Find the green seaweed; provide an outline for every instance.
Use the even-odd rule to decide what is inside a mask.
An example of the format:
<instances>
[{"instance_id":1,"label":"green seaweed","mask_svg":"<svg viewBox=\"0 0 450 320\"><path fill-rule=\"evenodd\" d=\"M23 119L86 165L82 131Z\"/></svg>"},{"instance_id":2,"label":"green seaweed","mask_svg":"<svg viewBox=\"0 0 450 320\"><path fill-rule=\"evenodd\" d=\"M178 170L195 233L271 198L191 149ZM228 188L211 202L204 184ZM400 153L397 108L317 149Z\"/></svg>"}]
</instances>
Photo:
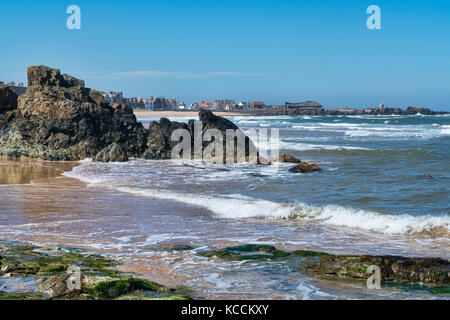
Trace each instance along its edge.
<instances>
[{"instance_id":1,"label":"green seaweed","mask_svg":"<svg viewBox=\"0 0 450 320\"><path fill-rule=\"evenodd\" d=\"M108 280L100 282L95 284L88 290L91 295L109 299L124 295L137 290L147 290L156 292L166 287L159 284L145 280L129 277L127 278L121 278Z\"/></svg>"},{"instance_id":2,"label":"green seaweed","mask_svg":"<svg viewBox=\"0 0 450 320\"><path fill-rule=\"evenodd\" d=\"M441 287L436 287L429 290L430 293L438 295L442 294L449 295L450 295L450 286L443 286Z\"/></svg>"},{"instance_id":3,"label":"green seaweed","mask_svg":"<svg viewBox=\"0 0 450 320\"><path fill-rule=\"evenodd\" d=\"M200 252L198 254L204 257L210 258L215 256L218 258L229 261L238 260L236 261L249 260L255 260L276 259L286 257L290 255L290 253L279 250L272 246L266 245L247 244L238 246L223 248L223 249Z\"/></svg>"},{"instance_id":4,"label":"green seaweed","mask_svg":"<svg viewBox=\"0 0 450 320\"><path fill-rule=\"evenodd\" d=\"M326 256L330 256L330 254L324 252L305 250L298 250L291 252L292 255L302 257L317 257Z\"/></svg>"},{"instance_id":5,"label":"green seaweed","mask_svg":"<svg viewBox=\"0 0 450 320\"><path fill-rule=\"evenodd\" d=\"M47 298L42 295L37 293L32 293L28 292L24 293L17 293L11 292L13 293L5 292L0 292L0 300L43 300Z\"/></svg>"}]
</instances>

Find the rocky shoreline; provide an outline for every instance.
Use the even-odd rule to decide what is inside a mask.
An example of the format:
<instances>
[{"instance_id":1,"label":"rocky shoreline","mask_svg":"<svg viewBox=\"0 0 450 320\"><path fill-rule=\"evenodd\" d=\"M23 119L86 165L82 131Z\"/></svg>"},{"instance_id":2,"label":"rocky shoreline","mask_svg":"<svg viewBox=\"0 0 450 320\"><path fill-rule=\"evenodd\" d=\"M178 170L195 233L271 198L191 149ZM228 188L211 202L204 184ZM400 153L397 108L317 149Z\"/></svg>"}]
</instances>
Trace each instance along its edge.
<instances>
[{"instance_id":1,"label":"rocky shoreline","mask_svg":"<svg viewBox=\"0 0 450 320\"><path fill-rule=\"evenodd\" d=\"M277 116L290 115L294 116L298 115L303 116L377 116L408 116L421 115L430 116L450 114L450 112L440 111L434 111L428 108L408 106L407 109L384 107L375 108L357 109L344 108L338 109L320 109L316 110L302 109L290 109L278 108L256 109L232 110L233 115L267 116Z\"/></svg>"},{"instance_id":2,"label":"rocky shoreline","mask_svg":"<svg viewBox=\"0 0 450 320\"><path fill-rule=\"evenodd\" d=\"M107 257L88 253L80 249L68 248L41 247L15 241L0 240L0 300L104 300L108 299L121 300L191 300L191 290L183 287L169 288L157 283L136 277L132 274L121 272L115 269L121 262ZM23 290L21 285L15 287L8 284L7 279L19 279L18 284L25 282L31 283L31 291ZM74 271L79 269L79 279Z\"/></svg>"},{"instance_id":3,"label":"rocky shoreline","mask_svg":"<svg viewBox=\"0 0 450 320\"><path fill-rule=\"evenodd\" d=\"M153 121L147 130L136 118L131 107L124 104L109 104L99 92L85 87L84 81L65 74L61 74L60 70L42 66L32 66L27 69L28 85L26 92L19 97L7 87L0 85L0 155L17 158L21 157L55 161L77 161L89 158L99 162L124 162L132 158L155 159L172 159L172 149L181 141L172 141L172 134L177 130L182 129L190 135L191 154L180 154L182 158L207 160L204 155L205 151L214 140L207 142L201 139L200 151L195 146L197 137L204 137L206 132L211 129L222 136L223 156L223 163L228 162L226 135L227 130L232 130L244 139L244 156L240 159L235 139L232 162L252 161L256 164L270 164L270 160L263 160L251 139L242 132L235 124L223 117L214 115L211 111L200 109L199 114L199 121L191 120L187 123L171 121L162 117L159 122ZM291 172L306 172L319 171L317 166L302 165ZM197 128L199 122L202 128Z\"/></svg>"},{"instance_id":4,"label":"rocky shoreline","mask_svg":"<svg viewBox=\"0 0 450 320\"><path fill-rule=\"evenodd\" d=\"M116 270L120 261L95 254L91 254L79 249L68 248L41 247L25 243L2 240L0 244L0 300L183 300L200 299L193 290L183 286L172 288ZM246 244L241 246L228 247L215 250L197 251L197 255L209 259L216 259L226 261L253 261L284 260L299 272L321 278L347 282L356 281L366 281L371 274L368 270L371 265L379 266L381 271L381 284L386 287L399 286L409 290L424 290L436 295L450 295L450 262L437 258L410 258L398 256L374 256L336 255L309 250L283 251L269 245ZM172 251L190 251L196 249L188 245L178 245L168 249ZM74 268L79 268L79 278L74 278ZM17 279L15 287L7 282L12 279ZM28 289L16 284L28 283ZM70 286L78 282L79 286Z\"/></svg>"},{"instance_id":5,"label":"rocky shoreline","mask_svg":"<svg viewBox=\"0 0 450 320\"><path fill-rule=\"evenodd\" d=\"M368 271L370 266L379 266L381 274L381 283L385 285L403 285L409 287L420 287L436 294L450 294L450 261L438 258L412 258L399 256L345 255L336 255L322 252L307 250L283 251L269 245L248 244L244 245L199 252L200 255L209 258L231 261L285 260L290 260L298 271L322 278L344 281L366 281L372 273Z\"/></svg>"},{"instance_id":6,"label":"rocky shoreline","mask_svg":"<svg viewBox=\"0 0 450 320\"><path fill-rule=\"evenodd\" d=\"M173 122L165 118L151 123L148 129L138 122L130 106L116 104L110 105L98 91L86 88L83 81L62 73L58 70L43 66L34 66L27 69L28 85L25 93L19 97L6 86L0 87L0 156L35 158L54 161L76 161L88 158L103 162L116 161L127 161L130 157L149 159L171 159L172 148L180 141L171 141L171 134L178 129L186 129L190 134L194 146L195 121L191 120L187 123ZM206 110L200 110L199 117L202 122L201 134L210 129L218 129L224 137L227 129L239 130L233 123ZM249 138L245 136L247 158L250 150L254 146ZM226 151L226 144L224 140L224 154ZM209 145L204 143L203 149ZM192 157L198 156L192 152Z\"/></svg>"}]
</instances>

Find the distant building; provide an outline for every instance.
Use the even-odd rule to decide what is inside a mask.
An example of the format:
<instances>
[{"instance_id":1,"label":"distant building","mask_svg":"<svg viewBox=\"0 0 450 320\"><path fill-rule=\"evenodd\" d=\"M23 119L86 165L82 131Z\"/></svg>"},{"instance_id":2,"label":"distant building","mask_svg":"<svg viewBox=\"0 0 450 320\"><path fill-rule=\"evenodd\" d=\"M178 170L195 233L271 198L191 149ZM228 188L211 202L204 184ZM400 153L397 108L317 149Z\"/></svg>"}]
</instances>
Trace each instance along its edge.
<instances>
[{"instance_id":1,"label":"distant building","mask_svg":"<svg viewBox=\"0 0 450 320\"><path fill-rule=\"evenodd\" d=\"M125 103L125 99L123 96L123 92L118 92L110 91L108 92L101 92L101 93L103 96L108 102L108 103L113 104L118 103L116 104L121 104Z\"/></svg>"},{"instance_id":2,"label":"distant building","mask_svg":"<svg viewBox=\"0 0 450 320\"><path fill-rule=\"evenodd\" d=\"M244 101L240 101L236 106L236 108L241 109L246 109L251 108L251 106L249 102Z\"/></svg>"},{"instance_id":3,"label":"distant building","mask_svg":"<svg viewBox=\"0 0 450 320\"><path fill-rule=\"evenodd\" d=\"M318 103L314 101L307 101L303 102L297 103L292 103L286 102L285 104L285 108L288 109L295 109L303 111L318 111L323 110L323 106Z\"/></svg>"},{"instance_id":4,"label":"distant building","mask_svg":"<svg viewBox=\"0 0 450 320\"><path fill-rule=\"evenodd\" d=\"M252 109L262 109L266 106L264 102L260 101L252 101L250 104Z\"/></svg>"}]
</instances>

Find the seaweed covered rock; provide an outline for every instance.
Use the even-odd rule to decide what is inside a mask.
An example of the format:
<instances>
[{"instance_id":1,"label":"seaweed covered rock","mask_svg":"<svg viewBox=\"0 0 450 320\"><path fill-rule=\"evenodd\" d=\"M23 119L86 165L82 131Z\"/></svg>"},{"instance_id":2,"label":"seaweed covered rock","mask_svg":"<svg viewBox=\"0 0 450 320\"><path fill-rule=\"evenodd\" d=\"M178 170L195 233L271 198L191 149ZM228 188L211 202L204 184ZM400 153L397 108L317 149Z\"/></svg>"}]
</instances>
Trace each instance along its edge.
<instances>
[{"instance_id":1,"label":"seaweed covered rock","mask_svg":"<svg viewBox=\"0 0 450 320\"><path fill-rule=\"evenodd\" d=\"M301 265L300 269L308 272L327 277L347 279L355 279L366 280L368 277L368 267L374 265L379 267L381 272L381 281L403 284L424 285L449 285L450 271L450 262L439 258L410 258L398 256L358 256L328 255Z\"/></svg>"},{"instance_id":2,"label":"seaweed covered rock","mask_svg":"<svg viewBox=\"0 0 450 320\"><path fill-rule=\"evenodd\" d=\"M222 249L199 252L199 255L206 257L216 257L225 260L252 260L275 259L289 256L290 254L286 252L278 250L274 247L269 245L264 245L248 244L246 245L237 246L231 247L227 247Z\"/></svg>"},{"instance_id":3,"label":"seaweed covered rock","mask_svg":"<svg viewBox=\"0 0 450 320\"><path fill-rule=\"evenodd\" d=\"M147 140L147 132L136 119L131 108L123 106L112 108L99 92L85 87L83 81L67 75L62 75L58 69L54 69L43 66L28 67L28 79L29 85L25 93L18 98L17 115L5 134L0 135L0 154L8 156L20 156L50 160L80 160L86 158L95 158L99 152L114 144L123 146L124 153L128 156L139 156L144 152ZM103 161L109 157L98 156L99 161ZM113 161L113 157L108 158Z\"/></svg>"},{"instance_id":4,"label":"seaweed covered rock","mask_svg":"<svg viewBox=\"0 0 450 320\"><path fill-rule=\"evenodd\" d=\"M64 248L39 247L32 245L9 241L0 241L0 276L34 279L36 290L32 292L0 292L0 299L98 299L189 299L190 290L186 288L169 288L157 283L143 279L136 278L131 275L112 269L120 263L109 258L93 254L89 254L78 249ZM79 268L78 280L73 281L73 272L75 268Z\"/></svg>"},{"instance_id":5,"label":"seaweed covered rock","mask_svg":"<svg viewBox=\"0 0 450 320\"><path fill-rule=\"evenodd\" d=\"M321 277L339 280L359 280L366 281L371 274L368 270L370 266L379 266L381 273L381 282L387 284L396 284L414 286L425 286L432 293L439 294L449 292L450 264L447 260L436 258L412 258L397 256L376 256L366 255L362 256L346 255L334 255L323 252L307 250L285 251L279 250L272 246L268 245L245 244L239 246L229 247L213 250L198 252L199 255L210 258L216 258L228 261L259 260L285 259L299 271Z\"/></svg>"}]
</instances>

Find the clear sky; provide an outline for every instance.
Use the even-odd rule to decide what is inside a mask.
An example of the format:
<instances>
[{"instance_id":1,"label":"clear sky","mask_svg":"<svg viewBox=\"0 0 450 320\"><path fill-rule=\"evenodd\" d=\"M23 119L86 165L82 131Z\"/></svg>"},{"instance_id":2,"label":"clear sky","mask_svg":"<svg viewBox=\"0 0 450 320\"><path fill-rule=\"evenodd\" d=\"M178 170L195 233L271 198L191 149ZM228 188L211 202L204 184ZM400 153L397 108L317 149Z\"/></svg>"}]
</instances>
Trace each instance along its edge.
<instances>
[{"instance_id":1,"label":"clear sky","mask_svg":"<svg viewBox=\"0 0 450 320\"><path fill-rule=\"evenodd\" d=\"M121 90L128 96L158 96L175 97L188 103L203 99L228 98L239 100L261 100L269 104L279 104L289 101L315 100L327 107L359 107L380 105L404 107L412 105L450 111L450 0L426 0L312 1L216 0L104 1L29 0L12 1L0 0L1 49L0 54L0 80L26 81L26 66L44 64L84 79L89 87L104 90ZM367 7L374 4L381 8L381 30L370 30L366 27ZM68 30L66 7L77 4L81 9L81 30Z\"/></svg>"}]
</instances>

